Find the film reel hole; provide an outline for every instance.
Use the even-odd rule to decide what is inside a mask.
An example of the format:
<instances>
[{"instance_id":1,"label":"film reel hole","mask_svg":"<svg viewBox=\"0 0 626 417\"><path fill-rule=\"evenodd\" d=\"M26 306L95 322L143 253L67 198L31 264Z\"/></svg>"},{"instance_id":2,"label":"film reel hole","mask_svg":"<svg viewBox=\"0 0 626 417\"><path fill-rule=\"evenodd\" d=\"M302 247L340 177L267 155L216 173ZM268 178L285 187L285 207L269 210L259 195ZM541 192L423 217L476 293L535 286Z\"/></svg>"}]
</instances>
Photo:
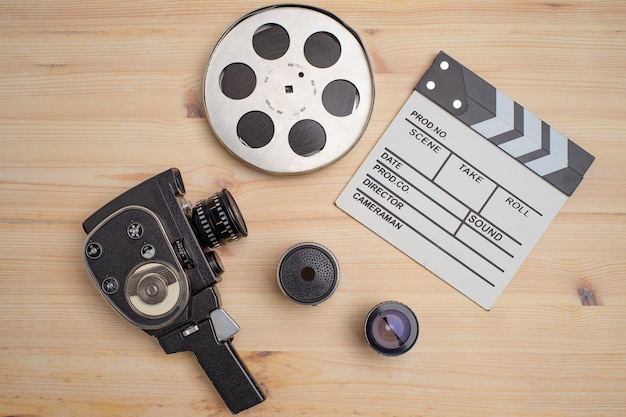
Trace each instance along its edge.
<instances>
[{"instance_id":1,"label":"film reel hole","mask_svg":"<svg viewBox=\"0 0 626 417\"><path fill-rule=\"evenodd\" d=\"M446 61L442 61L440 64L440 68L445 71L449 69L449 63Z\"/></svg>"},{"instance_id":2,"label":"film reel hole","mask_svg":"<svg viewBox=\"0 0 626 417\"><path fill-rule=\"evenodd\" d=\"M307 61L312 65L318 68L328 68L334 65L339 59L341 55L341 45L338 39L333 34L326 32L318 32L311 35L306 41L304 47L304 54Z\"/></svg>"},{"instance_id":3,"label":"film reel hole","mask_svg":"<svg viewBox=\"0 0 626 417\"><path fill-rule=\"evenodd\" d=\"M289 48L290 42L290 38L288 32L281 26L277 24L271 23L260 26L255 32L252 41L255 52L261 57L268 60L274 60L283 56Z\"/></svg>"},{"instance_id":4,"label":"film reel hole","mask_svg":"<svg viewBox=\"0 0 626 417\"><path fill-rule=\"evenodd\" d=\"M360 98L358 90L351 82L344 80L335 80L328 84L324 89L322 96L322 102L325 109L331 114L338 117L344 117L352 114L358 107Z\"/></svg>"},{"instance_id":5,"label":"film reel hole","mask_svg":"<svg viewBox=\"0 0 626 417\"><path fill-rule=\"evenodd\" d=\"M242 143L252 148L260 148L268 144L273 138L275 129L274 124L270 116L263 112L259 111L252 111L243 115L239 120L237 124L237 134Z\"/></svg>"},{"instance_id":6,"label":"film reel hole","mask_svg":"<svg viewBox=\"0 0 626 417\"><path fill-rule=\"evenodd\" d=\"M293 125L288 134L288 141L291 148L298 155L306 157L316 154L323 149L326 143L326 132L321 124L314 120L309 119L305 119L299 121Z\"/></svg>"},{"instance_id":7,"label":"film reel hole","mask_svg":"<svg viewBox=\"0 0 626 417\"><path fill-rule=\"evenodd\" d=\"M243 99L249 96L256 89L256 76L253 70L247 65L243 63L232 63L225 67L220 74L219 82L221 91L228 97L235 100Z\"/></svg>"},{"instance_id":8,"label":"film reel hole","mask_svg":"<svg viewBox=\"0 0 626 417\"><path fill-rule=\"evenodd\" d=\"M433 81L428 81L426 84L427 89L432 90L436 87L436 83Z\"/></svg>"}]
</instances>

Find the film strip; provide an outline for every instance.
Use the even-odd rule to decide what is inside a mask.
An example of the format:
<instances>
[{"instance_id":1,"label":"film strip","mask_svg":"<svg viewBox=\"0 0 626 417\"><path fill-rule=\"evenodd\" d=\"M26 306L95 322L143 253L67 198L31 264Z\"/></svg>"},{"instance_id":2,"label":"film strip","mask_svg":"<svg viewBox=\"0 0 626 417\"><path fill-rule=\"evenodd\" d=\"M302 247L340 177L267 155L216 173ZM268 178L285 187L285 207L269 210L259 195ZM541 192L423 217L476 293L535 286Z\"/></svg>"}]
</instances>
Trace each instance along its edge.
<instances>
[{"instance_id":1,"label":"film strip","mask_svg":"<svg viewBox=\"0 0 626 417\"><path fill-rule=\"evenodd\" d=\"M417 90L478 133L533 171L562 192L569 196L574 192L594 160L593 156L528 110L445 53L441 51L415 88Z\"/></svg>"}]
</instances>

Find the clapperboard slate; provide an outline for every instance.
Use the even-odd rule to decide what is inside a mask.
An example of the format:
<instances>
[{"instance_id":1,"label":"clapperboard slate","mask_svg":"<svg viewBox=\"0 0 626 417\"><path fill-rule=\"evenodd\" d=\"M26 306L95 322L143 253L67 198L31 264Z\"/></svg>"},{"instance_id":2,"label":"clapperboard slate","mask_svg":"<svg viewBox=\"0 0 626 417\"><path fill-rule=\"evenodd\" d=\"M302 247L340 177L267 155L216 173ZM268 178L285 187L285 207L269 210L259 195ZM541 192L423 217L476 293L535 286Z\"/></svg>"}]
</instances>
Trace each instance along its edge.
<instances>
[{"instance_id":1,"label":"clapperboard slate","mask_svg":"<svg viewBox=\"0 0 626 417\"><path fill-rule=\"evenodd\" d=\"M443 52L440 52L396 117L337 199L337 206L457 289L486 310L490 309L567 199L574 191L593 161L594 157L510 98Z\"/></svg>"}]
</instances>

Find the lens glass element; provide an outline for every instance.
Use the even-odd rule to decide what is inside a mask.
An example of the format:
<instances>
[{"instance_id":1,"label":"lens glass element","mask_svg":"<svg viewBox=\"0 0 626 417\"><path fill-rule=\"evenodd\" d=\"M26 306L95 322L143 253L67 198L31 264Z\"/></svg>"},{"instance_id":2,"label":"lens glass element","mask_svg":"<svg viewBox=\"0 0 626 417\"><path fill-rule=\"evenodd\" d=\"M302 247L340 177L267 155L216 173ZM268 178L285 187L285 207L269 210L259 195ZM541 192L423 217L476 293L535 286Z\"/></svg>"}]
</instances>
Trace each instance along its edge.
<instances>
[{"instance_id":1,"label":"lens glass element","mask_svg":"<svg viewBox=\"0 0 626 417\"><path fill-rule=\"evenodd\" d=\"M365 327L366 338L373 349L382 354L387 355L399 355L409 350L417 340L419 329L417 318L411 310L403 304L395 302L384 302L373 308L367 317Z\"/></svg>"},{"instance_id":2,"label":"lens glass element","mask_svg":"<svg viewBox=\"0 0 626 417\"><path fill-rule=\"evenodd\" d=\"M397 349L407 341L410 334L411 327L408 318L403 314L396 310L389 310L375 316L373 320L372 329L375 338L380 345L388 349Z\"/></svg>"}]
</instances>

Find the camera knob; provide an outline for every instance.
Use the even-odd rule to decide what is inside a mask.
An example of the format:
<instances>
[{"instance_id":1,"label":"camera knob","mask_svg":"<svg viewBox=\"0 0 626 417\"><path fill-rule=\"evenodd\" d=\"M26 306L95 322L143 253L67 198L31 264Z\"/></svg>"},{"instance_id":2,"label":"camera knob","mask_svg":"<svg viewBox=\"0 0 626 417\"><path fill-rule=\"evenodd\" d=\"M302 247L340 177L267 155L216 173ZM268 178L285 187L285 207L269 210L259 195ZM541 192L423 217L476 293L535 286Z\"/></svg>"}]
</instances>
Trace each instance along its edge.
<instances>
[{"instance_id":1,"label":"camera knob","mask_svg":"<svg viewBox=\"0 0 626 417\"><path fill-rule=\"evenodd\" d=\"M201 201L196 204L192 211L192 220L195 227L197 236L202 245L207 248L216 248L226 244L226 242L239 239L248 236L247 228L242 215L234 199L228 190L224 189L209 198Z\"/></svg>"}]
</instances>

